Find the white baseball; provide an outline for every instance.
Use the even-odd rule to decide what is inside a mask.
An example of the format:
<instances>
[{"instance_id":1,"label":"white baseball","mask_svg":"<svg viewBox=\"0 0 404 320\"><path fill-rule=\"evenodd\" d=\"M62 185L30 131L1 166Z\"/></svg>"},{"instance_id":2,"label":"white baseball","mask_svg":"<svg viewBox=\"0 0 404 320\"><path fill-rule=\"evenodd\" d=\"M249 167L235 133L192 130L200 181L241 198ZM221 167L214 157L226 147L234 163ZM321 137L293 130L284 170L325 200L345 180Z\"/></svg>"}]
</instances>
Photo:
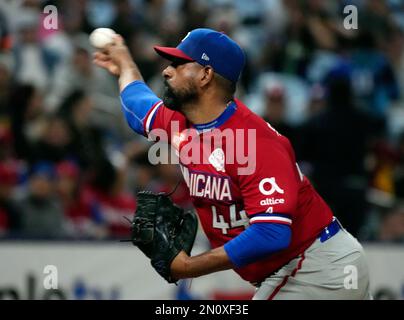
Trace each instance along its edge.
<instances>
[{"instance_id":1,"label":"white baseball","mask_svg":"<svg viewBox=\"0 0 404 320\"><path fill-rule=\"evenodd\" d=\"M115 31L109 28L97 28L90 34L89 38L90 44L96 48L101 49L105 48L107 45L113 43L113 36L117 34L116 33Z\"/></svg>"}]
</instances>

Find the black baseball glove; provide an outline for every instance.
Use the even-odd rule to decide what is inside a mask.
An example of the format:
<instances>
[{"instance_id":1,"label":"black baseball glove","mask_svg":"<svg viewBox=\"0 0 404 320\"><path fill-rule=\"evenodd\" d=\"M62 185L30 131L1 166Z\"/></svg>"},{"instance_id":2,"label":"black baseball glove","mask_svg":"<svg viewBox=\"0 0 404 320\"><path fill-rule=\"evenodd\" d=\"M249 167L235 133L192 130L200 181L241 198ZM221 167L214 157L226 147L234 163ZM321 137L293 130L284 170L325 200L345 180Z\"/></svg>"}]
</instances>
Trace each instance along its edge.
<instances>
[{"instance_id":1,"label":"black baseball glove","mask_svg":"<svg viewBox=\"0 0 404 320\"><path fill-rule=\"evenodd\" d=\"M182 249L189 255L193 246L197 231L198 225L198 221L196 215L192 212L184 212L183 209L172 203L171 199L164 193L155 194L147 191L142 191L137 194L137 207L134 218L131 224L132 229L131 236L132 243L138 247L146 256L150 258L153 268L165 279L170 283L176 282L171 276L170 267L173 260Z\"/></svg>"}]
</instances>

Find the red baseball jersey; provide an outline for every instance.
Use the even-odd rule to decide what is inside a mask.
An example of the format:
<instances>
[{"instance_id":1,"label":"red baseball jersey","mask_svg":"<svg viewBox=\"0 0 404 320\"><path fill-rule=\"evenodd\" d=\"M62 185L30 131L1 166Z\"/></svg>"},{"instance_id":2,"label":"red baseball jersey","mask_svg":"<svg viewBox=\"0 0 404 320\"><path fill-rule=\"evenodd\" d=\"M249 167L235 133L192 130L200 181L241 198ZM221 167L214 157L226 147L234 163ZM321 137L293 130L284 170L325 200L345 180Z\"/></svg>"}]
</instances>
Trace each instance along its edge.
<instances>
[{"instance_id":1,"label":"red baseball jersey","mask_svg":"<svg viewBox=\"0 0 404 320\"><path fill-rule=\"evenodd\" d=\"M252 282L261 281L304 251L317 238L324 227L331 223L333 215L330 209L314 189L308 179L302 175L296 163L293 149L288 139L280 134L261 118L252 112L239 101L231 103L217 120L202 126L194 126L180 113L169 109L159 102L152 107L144 119L145 134L153 139L166 132L168 141L176 150L183 175L188 187L193 204L197 212L204 231L213 248L221 246L241 233L252 223L279 223L291 225L292 239L288 248L241 268L234 270L244 279Z\"/></svg>"}]
</instances>

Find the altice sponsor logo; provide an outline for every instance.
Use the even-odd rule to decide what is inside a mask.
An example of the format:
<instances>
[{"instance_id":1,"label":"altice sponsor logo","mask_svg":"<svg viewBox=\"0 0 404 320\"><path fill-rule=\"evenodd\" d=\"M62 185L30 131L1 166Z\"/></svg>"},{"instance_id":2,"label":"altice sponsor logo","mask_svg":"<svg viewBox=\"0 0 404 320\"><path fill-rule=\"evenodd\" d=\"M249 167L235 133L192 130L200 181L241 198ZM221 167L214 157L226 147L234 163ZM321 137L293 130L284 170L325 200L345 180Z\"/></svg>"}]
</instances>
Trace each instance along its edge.
<instances>
[{"instance_id":1,"label":"altice sponsor logo","mask_svg":"<svg viewBox=\"0 0 404 320\"><path fill-rule=\"evenodd\" d=\"M265 199L260 201L260 205L264 206L269 205L284 204L285 202L286 201L282 198L278 199L272 198L267 198Z\"/></svg>"}]
</instances>

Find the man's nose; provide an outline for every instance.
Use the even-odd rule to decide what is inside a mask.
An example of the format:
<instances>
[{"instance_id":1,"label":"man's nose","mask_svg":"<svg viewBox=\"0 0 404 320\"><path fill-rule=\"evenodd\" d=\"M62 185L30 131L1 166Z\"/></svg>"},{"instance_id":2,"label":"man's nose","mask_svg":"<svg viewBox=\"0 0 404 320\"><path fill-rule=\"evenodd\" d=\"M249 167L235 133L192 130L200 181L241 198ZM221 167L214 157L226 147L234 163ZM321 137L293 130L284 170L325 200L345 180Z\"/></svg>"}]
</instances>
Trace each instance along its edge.
<instances>
[{"instance_id":1,"label":"man's nose","mask_svg":"<svg viewBox=\"0 0 404 320\"><path fill-rule=\"evenodd\" d=\"M170 79L172 77L174 69L172 66L167 66L162 72L162 76L166 79Z\"/></svg>"}]
</instances>

